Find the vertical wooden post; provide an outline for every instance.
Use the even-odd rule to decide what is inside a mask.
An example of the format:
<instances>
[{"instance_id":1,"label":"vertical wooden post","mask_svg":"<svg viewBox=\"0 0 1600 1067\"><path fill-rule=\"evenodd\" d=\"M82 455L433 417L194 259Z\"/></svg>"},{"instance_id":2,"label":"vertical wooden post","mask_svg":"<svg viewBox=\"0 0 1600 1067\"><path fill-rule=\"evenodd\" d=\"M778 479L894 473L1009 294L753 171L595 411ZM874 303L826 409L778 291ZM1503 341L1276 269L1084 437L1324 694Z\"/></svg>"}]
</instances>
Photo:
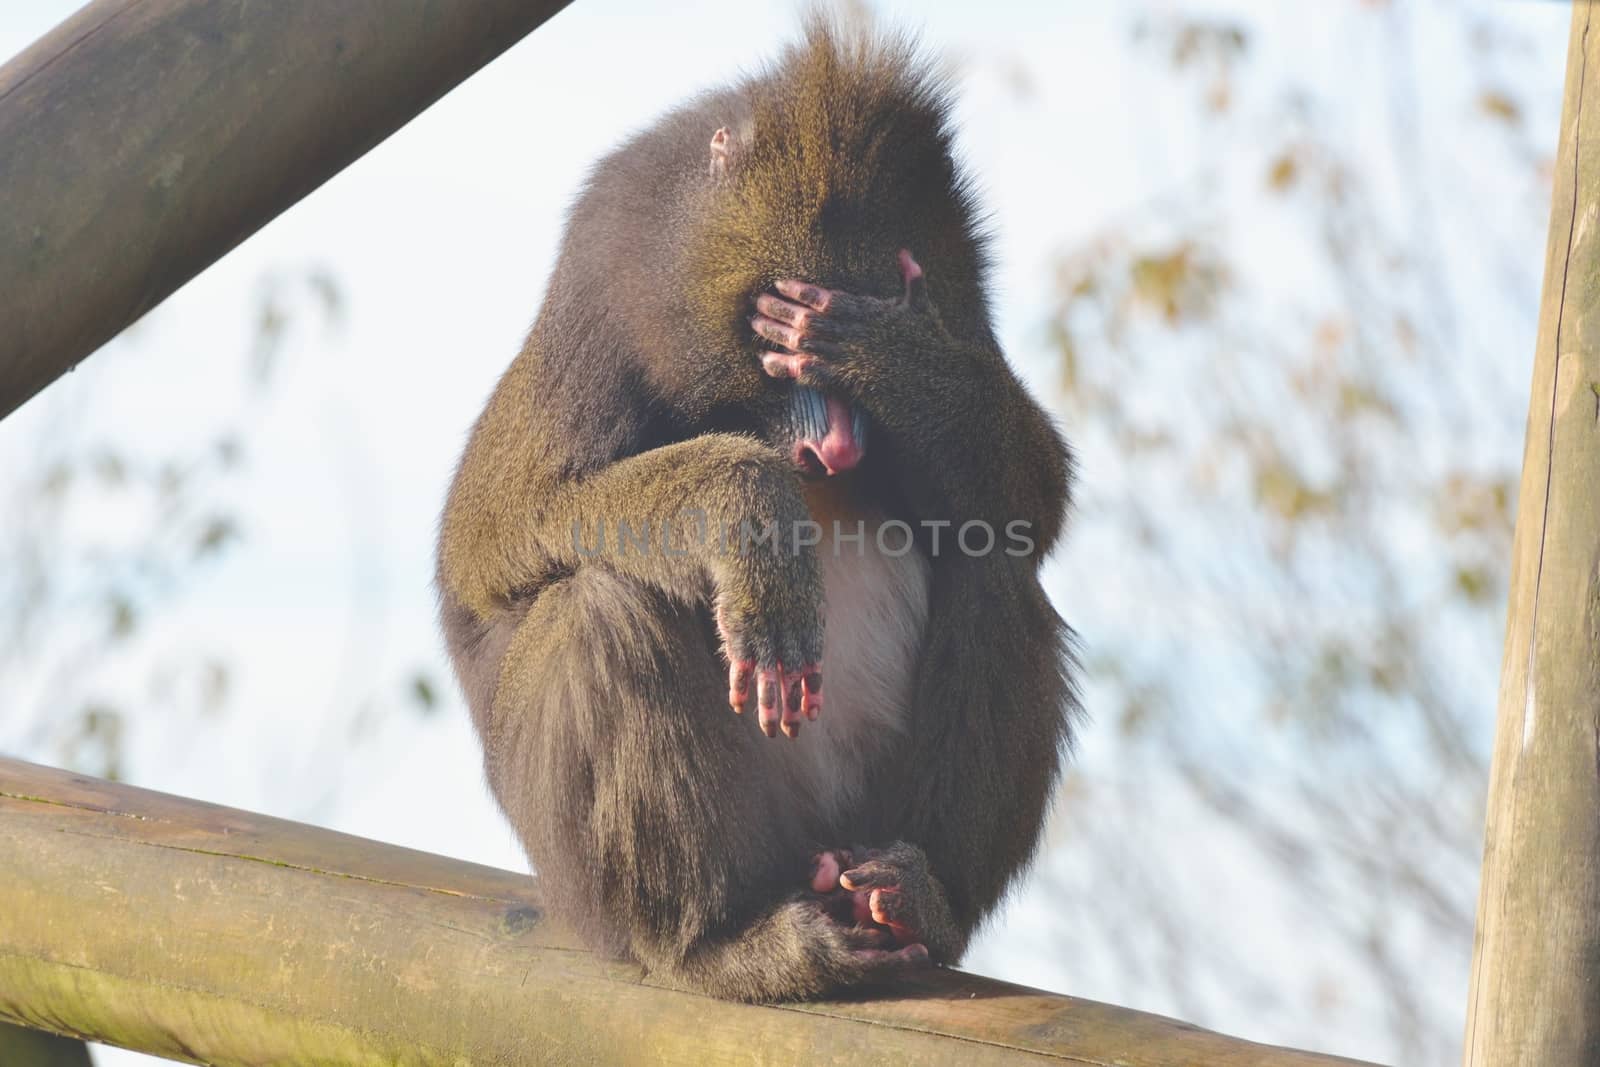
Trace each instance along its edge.
<instances>
[{"instance_id":1,"label":"vertical wooden post","mask_svg":"<svg viewBox=\"0 0 1600 1067\"><path fill-rule=\"evenodd\" d=\"M1600 1063L1600 33L1590 0L1574 4L1540 319L1513 551L1513 565L1464 1053L1469 1067L1559 1067Z\"/></svg>"}]
</instances>

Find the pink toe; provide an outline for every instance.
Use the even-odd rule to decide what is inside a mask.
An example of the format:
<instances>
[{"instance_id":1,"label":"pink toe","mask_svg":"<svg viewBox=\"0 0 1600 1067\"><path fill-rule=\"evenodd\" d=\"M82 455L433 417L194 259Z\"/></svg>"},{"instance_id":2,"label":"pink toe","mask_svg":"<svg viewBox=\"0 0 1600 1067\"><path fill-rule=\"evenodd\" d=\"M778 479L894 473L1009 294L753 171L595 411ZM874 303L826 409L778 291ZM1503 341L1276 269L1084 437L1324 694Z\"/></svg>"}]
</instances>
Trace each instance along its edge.
<instances>
[{"instance_id":1,"label":"pink toe","mask_svg":"<svg viewBox=\"0 0 1600 1067\"><path fill-rule=\"evenodd\" d=\"M831 852L823 852L818 856L811 882L811 890L820 893L830 892L837 888L841 865L836 855Z\"/></svg>"}]
</instances>

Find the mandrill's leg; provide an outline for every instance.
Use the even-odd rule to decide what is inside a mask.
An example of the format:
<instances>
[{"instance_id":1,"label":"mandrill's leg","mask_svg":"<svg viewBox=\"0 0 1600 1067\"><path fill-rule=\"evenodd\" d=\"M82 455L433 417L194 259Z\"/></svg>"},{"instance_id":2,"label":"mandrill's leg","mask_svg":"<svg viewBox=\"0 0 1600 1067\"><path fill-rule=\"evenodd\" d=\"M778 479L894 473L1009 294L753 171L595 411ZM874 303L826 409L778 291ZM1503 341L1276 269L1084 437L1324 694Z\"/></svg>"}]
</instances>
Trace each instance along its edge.
<instances>
[{"instance_id":1,"label":"mandrill's leg","mask_svg":"<svg viewBox=\"0 0 1600 1067\"><path fill-rule=\"evenodd\" d=\"M928 958L920 947L905 951L886 947L877 932L837 923L803 887L815 825L802 798L788 792L770 762L781 757L744 720L721 713L724 680L706 615L640 583L591 566L541 591L510 641L485 738L490 785L521 837L553 907L596 941L629 951L652 973L674 984L727 998L764 1001L800 998L886 978Z\"/></svg>"}]
</instances>

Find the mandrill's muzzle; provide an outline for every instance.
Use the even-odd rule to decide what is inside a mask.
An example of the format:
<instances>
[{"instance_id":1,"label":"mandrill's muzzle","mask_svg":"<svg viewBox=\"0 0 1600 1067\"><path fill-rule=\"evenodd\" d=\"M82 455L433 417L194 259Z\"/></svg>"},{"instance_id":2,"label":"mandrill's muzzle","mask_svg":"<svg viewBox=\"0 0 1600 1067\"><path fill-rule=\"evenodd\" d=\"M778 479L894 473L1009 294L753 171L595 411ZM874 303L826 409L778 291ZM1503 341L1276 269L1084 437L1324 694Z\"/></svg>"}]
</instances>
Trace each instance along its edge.
<instances>
[{"instance_id":1,"label":"mandrill's muzzle","mask_svg":"<svg viewBox=\"0 0 1600 1067\"><path fill-rule=\"evenodd\" d=\"M789 408L789 420L794 460L804 471L816 476L832 476L854 468L860 463L865 453L866 421L864 414L858 406L832 393L796 384L792 390Z\"/></svg>"}]
</instances>

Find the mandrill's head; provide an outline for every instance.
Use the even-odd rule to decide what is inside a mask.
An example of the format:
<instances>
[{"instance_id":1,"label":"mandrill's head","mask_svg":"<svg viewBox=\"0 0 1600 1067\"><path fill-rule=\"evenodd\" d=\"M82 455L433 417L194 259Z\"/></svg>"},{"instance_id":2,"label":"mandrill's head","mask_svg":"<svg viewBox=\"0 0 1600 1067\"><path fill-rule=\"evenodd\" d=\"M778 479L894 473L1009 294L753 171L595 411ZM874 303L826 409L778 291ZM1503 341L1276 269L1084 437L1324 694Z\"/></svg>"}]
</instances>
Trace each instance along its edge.
<instances>
[{"instance_id":1,"label":"mandrill's head","mask_svg":"<svg viewBox=\"0 0 1600 1067\"><path fill-rule=\"evenodd\" d=\"M716 99L721 126L701 133L710 140L703 188L687 218L682 264L688 278L686 313L694 350L737 352L739 374L760 377L746 383L765 436L811 478L824 479L852 470L867 460L872 419L852 398L761 373L761 359L768 346L751 331L750 320L755 299L780 279L793 278L864 296L897 297L905 290L897 253L908 248L940 268L929 280L930 297L955 320L987 325L984 240L977 228L972 192L951 154L949 87L906 39L844 32L823 18L813 18L802 41L788 49L774 65Z\"/></svg>"}]
</instances>

